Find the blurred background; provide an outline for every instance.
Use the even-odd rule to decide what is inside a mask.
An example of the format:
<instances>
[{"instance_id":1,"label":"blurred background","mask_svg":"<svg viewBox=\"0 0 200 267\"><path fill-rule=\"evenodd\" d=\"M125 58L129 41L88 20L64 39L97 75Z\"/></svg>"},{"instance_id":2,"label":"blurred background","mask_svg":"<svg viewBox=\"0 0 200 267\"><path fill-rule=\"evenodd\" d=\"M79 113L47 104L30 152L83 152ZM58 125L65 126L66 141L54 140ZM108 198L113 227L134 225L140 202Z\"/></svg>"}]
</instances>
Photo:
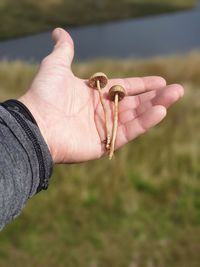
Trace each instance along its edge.
<instances>
[{"instance_id":1,"label":"blurred background","mask_svg":"<svg viewBox=\"0 0 200 267\"><path fill-rule=\"evenodd\" d=\"M85 0L80 1L64 0L45 0L41 1L27 0L0 0L0 101L17 97L25 91L36 72L39 61L52 50L51 31L54 27L61 26L70 32L75 42L75 60L73 67L75 74L83 78L87 78L96 71L103 71L111 77L154 75L160 75L167 79L168 83L182 83L186 90L185 97L171 109L166 120L147 134L134 141L117 152L113 161L108 163L107 158L78 165L56 166L48 192L42 192L29 201L22 214L0 233L0 267L41 267L45 266L52 267L74 266L89 267L200 267L200 133L200 88L200 1L190 0Z\"/></svg>"}]
</instances>

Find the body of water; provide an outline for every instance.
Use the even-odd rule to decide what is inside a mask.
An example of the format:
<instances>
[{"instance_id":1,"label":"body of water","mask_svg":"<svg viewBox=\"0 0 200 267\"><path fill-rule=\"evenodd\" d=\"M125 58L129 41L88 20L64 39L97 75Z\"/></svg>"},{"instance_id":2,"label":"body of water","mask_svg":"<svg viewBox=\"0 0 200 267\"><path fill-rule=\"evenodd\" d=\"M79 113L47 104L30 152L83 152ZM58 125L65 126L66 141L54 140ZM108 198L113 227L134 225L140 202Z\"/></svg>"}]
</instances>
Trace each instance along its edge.
<instances>
[{"instance_id":1,"label":"body of water","mask_svg":"<svg viewBox=\"0 0 200 267\"><path fill-rule=\"evenodd\" d=\"M157 16L110 23L100 25L86 26L67 29L73 37L75 44L75 60L82 61L99 58L121 58L140 57L140 58L179 53L184 53L192 50L193 49L200 49L200 2L196 9L177 13ZM12 60L17 59L38 62L51 51L52 47L51 36L50 31L32 36L1 42L0 43L0 58Z\"/></svg>"}]
</instances>

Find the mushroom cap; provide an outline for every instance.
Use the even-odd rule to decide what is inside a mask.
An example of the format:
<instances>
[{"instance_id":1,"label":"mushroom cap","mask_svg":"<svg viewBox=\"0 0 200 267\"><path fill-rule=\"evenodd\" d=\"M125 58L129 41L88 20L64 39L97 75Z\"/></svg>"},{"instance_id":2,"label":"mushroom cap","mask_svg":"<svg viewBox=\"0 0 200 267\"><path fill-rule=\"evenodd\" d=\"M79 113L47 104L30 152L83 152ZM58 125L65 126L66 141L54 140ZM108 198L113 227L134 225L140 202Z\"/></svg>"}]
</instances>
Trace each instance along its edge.
<instances>
[{"instance_id":1,"label":"mushroom cap","mask_svg":"<svg viewBox=\"0 0 200 267\"><path fill-rule=\"evenodd\" d=\"M126 93L125 89L121 86L119 85L115 85L111 87L109 91L109 97L111 101L114 101L115 99L115 95L118 94L118 98L120 102L124 97L125 97Z\"/></svg>"},{"instance_id":2,"label":"mushroom cap","mask_svg":"<svg viewBox=\"0 0 200 267\"><path fill-rule=\"evenodd\" d=\"M108 80L107 76L104 73L100 72L96 72L98 73L93 74L90 78L88 82L88 84L91 88L96 89L97 89L97 82L99 79L100 85L100 87L103 88L107 85L108 81Z\"/></svg>"}]
</instances>

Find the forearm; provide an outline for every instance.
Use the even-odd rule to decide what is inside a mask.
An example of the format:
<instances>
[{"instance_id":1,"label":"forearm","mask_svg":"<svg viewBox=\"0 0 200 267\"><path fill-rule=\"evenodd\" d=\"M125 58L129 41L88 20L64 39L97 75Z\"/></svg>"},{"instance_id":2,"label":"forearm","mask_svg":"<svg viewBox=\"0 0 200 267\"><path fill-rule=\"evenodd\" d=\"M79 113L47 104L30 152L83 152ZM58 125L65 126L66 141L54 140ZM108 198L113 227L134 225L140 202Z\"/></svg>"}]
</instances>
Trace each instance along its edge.
<instances>
[{"instance_id":1,"label":"forearm","mask_svg":"<svg viewBox=\"0 0 200 267\"><path fill-rule=\"evenodd\" d=\"M17 107L0 106L0 229L2 229L7 223L20 214L21 211L28 199L43 189L46 189L48 185L48 178L50 177L52 169L52 159L47 146L36 124L32 120L26 110L22 113Z\"/></svg>"}]
</instances>

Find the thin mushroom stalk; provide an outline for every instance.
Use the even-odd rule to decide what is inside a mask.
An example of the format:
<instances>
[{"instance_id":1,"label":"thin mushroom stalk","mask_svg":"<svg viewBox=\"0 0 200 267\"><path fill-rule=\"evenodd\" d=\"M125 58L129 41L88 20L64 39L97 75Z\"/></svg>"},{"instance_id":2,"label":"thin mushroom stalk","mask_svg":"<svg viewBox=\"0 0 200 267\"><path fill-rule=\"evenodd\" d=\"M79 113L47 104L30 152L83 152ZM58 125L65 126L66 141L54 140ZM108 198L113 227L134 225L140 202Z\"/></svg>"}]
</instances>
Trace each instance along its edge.
<instances>
[{"instance_id":1,"label":"thin mushroom stalk","mask_svg":"<svg viewBox=\"0 0 200 267\"><path fill-rule=\"evenodd\" d=\"M100 100L104 113L105 122L106 130L106 150L109 150L110 148L111 137L110 135L108 121L108 115L105 104L103 98L102 90L101 89L100 82L101 81L97 80L97 86L99 94Z\"/></svg>"},{"instance_id":2,"label":"thin mushroom stalk","mask_svg":"<svg viewBox=\"0 0 200 267\"><path fill-rule=\"evenodd\" d=\"M97 89L99 94L100 101L103 109L105 122L105 134L106 138L105 143L105 148L108 152L110 149L111 136L110 134L108 122L108 115L105 103L103 98L102 89L106 86L108 82L108 78L107 77L104 73L98 72L91 76L89 80L89 86L94 89Z\"/></svg>"},{"instance_id":3,"label":"thin mushroom stalk","mask_svg":"<svg viewBox=\"0 0 200 267\"><path fill-rule=\"evenodd\" d=\"M110 161L113 157L115 148L116 137L117 135L118 123L118 94L115 95L114 106L114 121L113 126L112 137L110 151L109 155L109 159Z\"/></svg>"},{"instance_id":4,"label":"thin mushroom stalk","mask_svg":"<svg viewBox=\"0 0 200 267\"><path fill-rule=\"evenodd\" d=\"M109 155L109 159L110 161L113 157L115 149L116 137L117 136L118 122L119 110L118 112L119 101L121 101L125 96L125 91L123 87L118 85L112 86L109 92L109 95L111 100L114 101L114 118L112 131L111 144Z\"/></svg>"}]
</instances>

